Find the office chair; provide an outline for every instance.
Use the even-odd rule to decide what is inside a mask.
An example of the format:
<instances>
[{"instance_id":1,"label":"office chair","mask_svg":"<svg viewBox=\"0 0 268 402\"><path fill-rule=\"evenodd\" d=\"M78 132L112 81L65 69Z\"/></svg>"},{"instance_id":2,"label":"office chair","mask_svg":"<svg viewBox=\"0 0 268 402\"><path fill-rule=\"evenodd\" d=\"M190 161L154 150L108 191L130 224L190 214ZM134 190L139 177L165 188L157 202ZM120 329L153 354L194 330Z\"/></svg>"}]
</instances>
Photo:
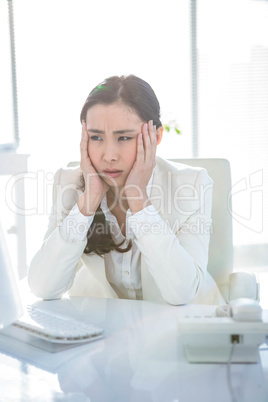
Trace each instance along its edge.
<instances>
[{"instance_id":1,"label":"office chair","mask_svg":"<svg viewBox=\"0 0 268 402\"><path fill-rule=\"evenodd\" d=\"M224 298L227 302L238 297L246 297L259 300L259 284L257 283L255 275L247 272L237 272L233 273L233 246L232 225L231 182L231 172L229 160L224 159L210 158L206 159L196 158L191 159L170 159L170 161L198 167L202 167L206 169L209 175L214 182L212 208L212 227L209 250L208 271L212 276L216 282Z\"/></svg>"}]
</instances>

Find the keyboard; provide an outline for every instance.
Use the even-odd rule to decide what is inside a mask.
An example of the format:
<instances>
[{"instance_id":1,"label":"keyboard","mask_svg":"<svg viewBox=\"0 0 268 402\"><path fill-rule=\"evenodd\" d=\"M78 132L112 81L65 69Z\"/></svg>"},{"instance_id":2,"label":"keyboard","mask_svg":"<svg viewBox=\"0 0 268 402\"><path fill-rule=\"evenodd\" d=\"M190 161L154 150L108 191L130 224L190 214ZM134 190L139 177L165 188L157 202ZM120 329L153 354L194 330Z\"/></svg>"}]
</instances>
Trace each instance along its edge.
<instances>
[{"instance_id":1,"label":"keyboard","mask_svg":"<svg viewBox=\"0 0 268 402\"><path fill-rule=\"evenodd\" d=\"M18 320L8 327L1 331L4 335L9 335L25 342L49 351L54 351L55 347L46 347L46 344L54 344L71 345L80 344L99 339L103 337L103 329L91 324L68 317L42 311L32 306L27 306L27 313L22 316ZM43 341L43 344L34 340L36 339Z\"/></svg>"}]
</instances>

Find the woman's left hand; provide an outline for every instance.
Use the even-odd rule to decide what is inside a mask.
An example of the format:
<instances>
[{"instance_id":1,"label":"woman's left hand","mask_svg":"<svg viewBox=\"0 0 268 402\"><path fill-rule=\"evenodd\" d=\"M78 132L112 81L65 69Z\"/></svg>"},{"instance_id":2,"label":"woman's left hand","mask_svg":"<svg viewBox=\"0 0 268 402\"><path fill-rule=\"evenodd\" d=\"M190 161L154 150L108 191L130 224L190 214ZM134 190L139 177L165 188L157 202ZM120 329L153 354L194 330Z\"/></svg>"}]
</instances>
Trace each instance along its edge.
<instances>
[{"instance_id":1,"label":"woman's left hand","mask_svg":"<svg viewBox=\"0 0 268 402\"><path fill-rule=\"evenodd\" d=\"M143 124L141 132L137 138L137 153L136 160L129 174L125 184L125 192L131 212L136 213L152 203L151 202L148 197L146 189L154 168L156 164L156 160L155 160L157 143L156 126L153 126L153 122L151 119L147 124Z\"/></svg>"}]
</instances>

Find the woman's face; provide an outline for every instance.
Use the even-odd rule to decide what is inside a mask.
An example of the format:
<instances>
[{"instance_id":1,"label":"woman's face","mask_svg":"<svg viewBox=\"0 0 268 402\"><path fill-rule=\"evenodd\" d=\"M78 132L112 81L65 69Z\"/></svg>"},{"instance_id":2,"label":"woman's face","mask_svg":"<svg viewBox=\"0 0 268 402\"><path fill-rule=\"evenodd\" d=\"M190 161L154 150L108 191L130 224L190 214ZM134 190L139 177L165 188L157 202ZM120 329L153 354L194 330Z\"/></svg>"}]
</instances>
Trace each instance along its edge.
<instances>
[{"instance_id":1,"label":"woman's face","mask_svg":"<svg viewBox=\"0 0 268 402\"><path fill-rule=\"evenodd\" d=\"M87 129L89 137L88 150L89 156L93 165L96 170L107 184L112 187L116 186L123 187L136 159L137 147L137 136L141 131L142 126L145 122L141 121L137 114L128 110L123 104L117 103L110 105L97 105L91 108L87 112L86 119Z\"/></svg>"}]
</instances>

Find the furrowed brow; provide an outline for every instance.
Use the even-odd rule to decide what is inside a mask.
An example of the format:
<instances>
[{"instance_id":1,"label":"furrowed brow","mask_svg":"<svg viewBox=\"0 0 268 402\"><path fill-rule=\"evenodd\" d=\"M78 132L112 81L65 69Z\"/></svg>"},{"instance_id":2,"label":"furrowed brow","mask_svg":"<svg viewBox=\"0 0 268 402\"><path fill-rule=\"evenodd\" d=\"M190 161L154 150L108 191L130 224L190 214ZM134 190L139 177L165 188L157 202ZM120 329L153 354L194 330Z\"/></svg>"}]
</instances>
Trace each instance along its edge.
<instances>
[{"instance_id":1,"label":"furrowed brow","mask_svg":"<svg viewBox=\"0 0 268 402\"><path fill-rule=\"evenodd\" d=\"M124 130L119 130L113 131L113 134L118 135L122 135L128 133L136 133L136 130L126 129L122 129ZM96 129L88 129L87 131L92 133L99 134L104 134L106 133L102 130Z\"/></svg>"},{"instance_id":2,"label":"furrowed brow","mask_svg":"<svg viewBox=\"0 0 268 402\"><path fill-rule=\"evenodd\" d=\"M88 132L99 134L105 134L105 132L101 130L95 129L87 129Z\"/></svg>"},{"instance_id":3,"label":"furrowed brow","mask_svg":"<svg viewBox=\"0 0 268 402\"><path fill-rule=\"evenodd\" d=\"M113 134L119 134L123 135L122 134L130 133L134 133L137 131L135 130L126 129L124 130L119 130L113 131Z\"/></svg>"}]
</instances>

